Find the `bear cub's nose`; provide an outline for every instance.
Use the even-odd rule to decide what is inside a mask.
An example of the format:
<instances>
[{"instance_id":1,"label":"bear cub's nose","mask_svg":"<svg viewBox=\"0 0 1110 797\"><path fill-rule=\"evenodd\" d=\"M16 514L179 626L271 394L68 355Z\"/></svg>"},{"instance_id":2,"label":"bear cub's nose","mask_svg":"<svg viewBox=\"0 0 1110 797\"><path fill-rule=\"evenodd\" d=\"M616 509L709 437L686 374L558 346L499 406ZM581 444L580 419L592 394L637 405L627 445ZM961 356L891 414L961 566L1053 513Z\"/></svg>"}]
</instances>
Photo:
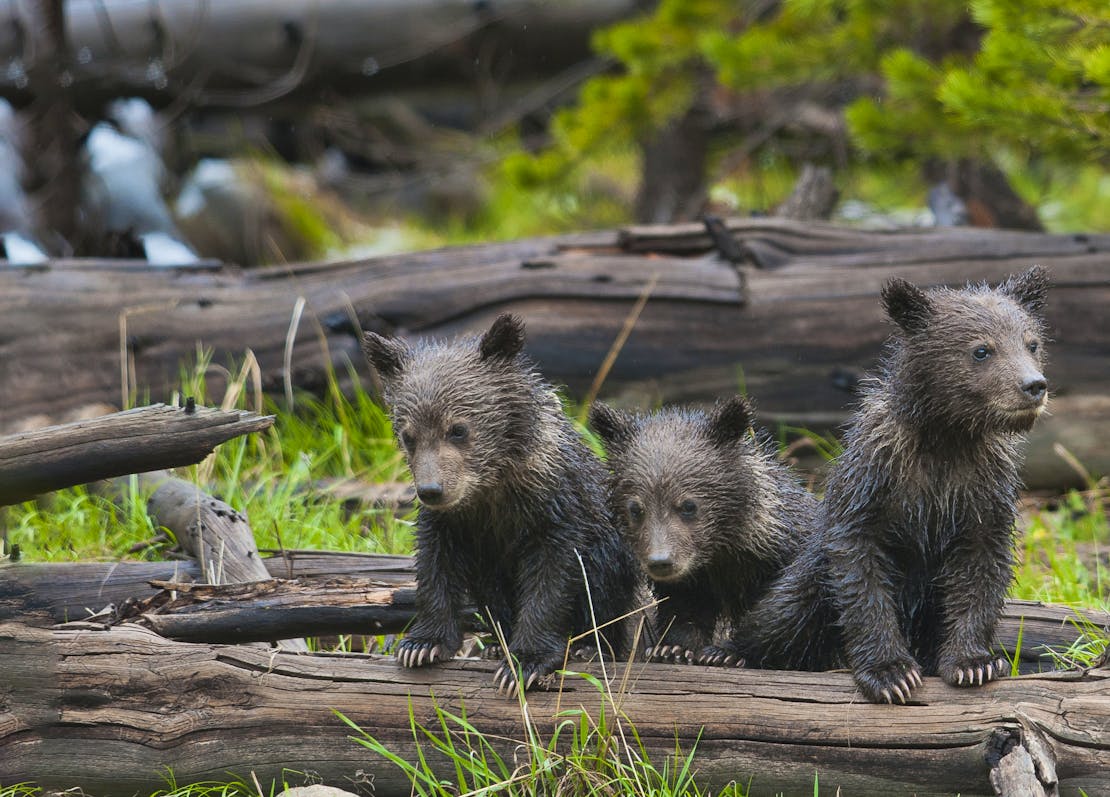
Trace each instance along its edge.
<instances>
[{"instance_id":1,"label":"bear cub's nose","mask_svg":"<svg viewBox=\"0 0 1110 797\"><path fill-rule=\"evenodd\" d=\"M426 504L434 504L440 502L443 497L443 489L441 484L436 482L430 482L416 485L416 491L418 496L421 501Z\"/></svg>"},{"instance_id":2,"label":"bear cub's nose","mask_svg":"<svg viewBox=\"0 0 1110 797\"><path fill-rule=\"evenodd\" d=\"M653 554L648 556L646 563L647 570L652 577L664 577L670 575L675 569L674 563L672 557L668 554Z\"/></svg>"},{"instance_id":3,"label":"bear cub's nose","mask_svg":"<svg viewBox=\"0 0 1110 797\"><path fill-rule=\"evenodd\" d=\"M1034 401L1038 401L1042 399L1047 389L1047 382L1042 378L1038 378L1026 382L1022 387L1024 394Z\"/></svg>"}]
</instances>

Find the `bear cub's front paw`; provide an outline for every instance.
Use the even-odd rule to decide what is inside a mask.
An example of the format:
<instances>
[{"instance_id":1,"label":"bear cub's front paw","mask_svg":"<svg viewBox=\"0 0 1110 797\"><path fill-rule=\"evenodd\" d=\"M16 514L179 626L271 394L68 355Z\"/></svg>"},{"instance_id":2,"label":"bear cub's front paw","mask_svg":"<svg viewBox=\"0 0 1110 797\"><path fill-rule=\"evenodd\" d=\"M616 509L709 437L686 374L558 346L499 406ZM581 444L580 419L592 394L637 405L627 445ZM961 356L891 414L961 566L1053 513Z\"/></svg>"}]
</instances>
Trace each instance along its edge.
<instances>
[{"instance_id":1,"label":"bear cub's front paw","mask_svg":"<svg viewBox=\"0 0 1110 797\"><path fill-rule=\"evenodd\" d=\"M893 704L896 700L904 705L908 700L912 689L922 685L921 667L911 658L856 669L854 673L856 683L867 699L872 702Z\"/></svg>"},{"instance_id":2,"label":"bear cub's front paw","mask_svg":"<svg viewBox=\"0 0 1110 797\"><path fill-rule=\"evenodd\" d=\"M447 660L454 656L454 650L447 651L447 646L443 643L406 637L399 642L396 648L395 655L397 660L403 667L410 668L420 667Z\"/></svg>"},{"instance_id":3,"label":"bear cub's front paw","mask_svg":"<svg viewBox=\"0 0 1110 797\"><path fill-rule=\"evenodd\" d=\"M1010 667L1005 658L988 653L977 655L961 656L953 658L943 658L938 666L938 674L949 684L955 686L977 686L1009 675Z\"/></svg>"}]
</instances>

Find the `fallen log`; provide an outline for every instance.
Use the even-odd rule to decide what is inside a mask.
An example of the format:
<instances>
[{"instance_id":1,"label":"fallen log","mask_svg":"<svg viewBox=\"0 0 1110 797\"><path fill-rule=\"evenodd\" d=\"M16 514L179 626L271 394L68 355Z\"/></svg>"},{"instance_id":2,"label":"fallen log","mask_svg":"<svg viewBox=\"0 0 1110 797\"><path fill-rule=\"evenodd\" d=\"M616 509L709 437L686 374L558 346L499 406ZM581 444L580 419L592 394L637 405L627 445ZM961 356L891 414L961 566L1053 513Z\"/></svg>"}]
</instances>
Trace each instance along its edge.
<instances>
[{"instance_id":1,"label":"fallen log","mask_svg":"<svg viewBox=\"0 0 1110 797\"><path fill-rule=\"evenodd\" d=\"M24 502L38 494L102 479L145 471L195 464L210 454L218 444L239 436L269 428L274 418L243 411L227 411L190 405L185 407L174 407L158 404L73 423L0 438L0 506Z\"/></svg>"},{"instance_id":2,"label":"fallen log","mask_svg":"<svg viewBox=\"0 0 1110 797\"><path fill-rule=\"evenodd\" d=\"M44 630L9 622L0 626L6 678L18 688L0 706L0 783L31 781L50 791L76 787L106 797L163 789L167 767L179 783L256 776L261 784L298 778L339 786L372 783L377 797L411 794L412 784L404 773L351 740L352 732L334 713L340 712L407 761L418 758L409 718L440 734L435 708L466 715L513 768L527 736L519 704L498 695L490 684L495 662L460 660L432 668L405 671L382 657L359 655L300 656L236 646L193 645L165 640L145 629L125 625L106 631ZM633 726L646 751L659 767L678 748L685 754L696 746L697 781L715 791L732 781L751 785L750 794L812 793L815 773L824 789L850 794L991 795L991 779L1012 747L1034 752L1042 764L1032 775L1015 766L995 777L1018 777L1064 794L1103 794L1110 790L1110 671L1096 670L1014 677L975 689L956 689L928 677L909 707L862 703L848 674L722 670L692 666L633 665L625 688L616 687L622 721ZM603 698L587 681L568 676L561 693L530 693L527 714L537 738L548 741L563 711L582 709L597 720ZM441 777L453 777L455 768L425 743L424 752ZM610 727L619 714L606 706ZM596 665L582 668L600 676Z\"/></svg>"},{"instance_id":3,"label":"fallen log","mask_svg":"<svg viewBox=\"0 0 1110 797\"><path fill-rule=\"evenodd\" d=\"M1104 326L1092 323L1110 302L1109 236L1055 235L971 229L877 232L774 219L739 219L727 223L751 262L737 268L717 257L702 225L641 228L465 247L340 263L295 265L251 270L129 271L125 280L109 267L53 264L34 270L0 269L0 429L33 411L57 416L83 403L116 399L121 317L137 386L156 397L167 395L198 341L213 351L213 362L231 366L249 346L258 358L266 390L282 394L287 380L303 388L323 390L331 373L347 374L349 365L368 376L358 348L358 327L410 337L478 331L502 311L520 312L528 323L528 349L548 377L578 397L584 396L634 302L653 284L649 300L605 381L601 395L626 403L705 402L743 387L756 398L762 423L829 432L848 418L859 377L873 366L890 327L883 319L878 296L883 280L895 274L925 285L1001 278L1039 261L1051 271L1054 284L1047 311L1053 341L1048 375L1054 395L1052 415L1037 424L1030 441L1026 482L1033 488L1078 484L1082 478L1053 451L1058 442L1094 472L1110 472L1110 369L1110 338ZM306 310L292 336L291 371L285 374L286 341L294 308L303 297Z\"/></svg>"},{"instance_id":4,"label":"fallen log","mask_svg":"<svg viewBox=\"0 0 1110 797\"><path fill-rule=\"evenodd\" d=\"M138 561L43 563L27 562L0 564L0 618L16 617L30 610L42 611L52 624L84 619L112 604L118 605L129 599L144 600L158 593L158 589L151 586L151 581L204 582L199 563L193 560L166 562L142 562ZM282 555L261 558L269 577L278 578L358 576L390 586L413 585L415 576L411 557L382 554L351 554L316 551L287 551Z\"/></svg>"},{"instance_id":5,"label":"fallen log","mask_svg":"<svg viewBox=\"0 0 1110 797\"><path fill-rule=\"evenodd\" d=\"M217 3L166 3L154 17L130 3L64 4L64 27L70 51L83 57L67 59L73 104L84 113L98 113L107 101L122 96L145 96L158 104L187 103L188 107L246 108L283 101L316 102L341 94L394 93L400 88L475 82L475 58L512 58L511 78L548 75L589 57L589 32L635 11L634 0L574 1L551 5L533 0L502 0L496 6L434 2L416 5L398 0L336 0L317 4L280 0L260 4L246 0L225 0ZM36 78L44 70L56 45L43 30L33 3L13 5L0 44L0 57ZM22 104L29 93L19 80L0 82L0 94Z\"/></svg>"},{"instance_id":6,"label":"fallen log","mask_svg":"<svg viewBox=\"0 0 1110 797\"><path fill-rule=\"evenodd\" d=\"M0 620L40 612L52 623L79 621L114 604L116 620L138 618L161 635L179 640L218 643L270 641L301 636L368 635L402 633L413 618L415 578L411 557L288 551L285 557L272 557L261 560L275 580L225 585L188 585L189 580L200 578L199 568L192 562L159 563L155 562L16 564L0 566ZM1048 649L1065 650L1081 636L1083 627L1110 628L1110 613L1020 600L1009 600L996 636L1000 647L1012 653L1019 649L1023 669L1031 671L1050 669L1054 663ZM470 624L474 610L465 610L462 618Z\"/></svg>"},{"instance_id":7,"label":"fallen log","mask_svg":"<svg viewBox=\"0 0 1110 797\"><path fill-rule=\"evenodd\" d=\"M153 580L151 586L162 591L141 601L129 603L116 612L112 622L133 621L151 629L163 637L188 642L222 643L263 642L303 636L374 635L404 632L415 614L415 581L392 585L369 578L346 577L265 580L243 585L193 585ZM996 645L1009 655L1018 654L1023 673L1055 669L1053 653L1065 650L1082 637L1084 627L1110 629L1110 613L1080 610L1030 601L1009 600L998 629ZM459 613L466 629L477 629L476 608L468 607Z\"/></svg>"},{"instance_id":8,"label":"fallen log","mask_svg":"<svg viewBox=\"0 0 1110 797\"><path fill-rule=\"evenodd\" d=\"M266 642L306 636L371 635L399 633L411 623L415 612L415 582L398 587L371 580L338 578L276 580L230 585L194 585L163 581L150 582L160 592L148 599L121 607L111 623L129 620L155 631L159 636L180 641L231 644L247 642ZM464 620L474 613L472 609L463 614Z\"/></svg>"}]
</instances>

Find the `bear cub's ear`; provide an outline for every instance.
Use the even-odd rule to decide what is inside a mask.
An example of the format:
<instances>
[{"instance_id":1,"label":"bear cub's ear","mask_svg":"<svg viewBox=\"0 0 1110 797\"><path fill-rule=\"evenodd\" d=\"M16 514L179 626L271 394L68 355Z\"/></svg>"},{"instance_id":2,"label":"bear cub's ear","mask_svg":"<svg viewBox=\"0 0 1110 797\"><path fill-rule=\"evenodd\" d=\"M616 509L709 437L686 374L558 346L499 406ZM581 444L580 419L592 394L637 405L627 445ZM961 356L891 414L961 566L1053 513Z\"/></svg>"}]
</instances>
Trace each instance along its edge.
<instances>
[{"instance_id":1,"label":"bear cub's ear","mask_svg":"<svg viewBox=\"0 0 1110 797\"><path fill-rule=\"evenodd\" d=\"M631 442L635 432L635 424L631 417L601 402L595 402L590 409L588 419L589 426L598 436L604 444L606 450L610 455L624 448Z\"/></svg>"},{"instance_id":2,"label":"bear cub's ear","mask_svg":"<svg viewBox=\"0 0 1110 797\"><path fill-rule=\"evenodd\" d=\"M361 344L362 351L367 360L377 371L382 378L389 379L396 377L404 368L411 356L411 349L402 340L395 338L387 338L372 332L364 332Z\"/></svg>"},{"instance_id":3,"label":"bear cub's ear","mask_svg":"<svg viewBox=\"0 0 1110 797\"><path fill-rule=\"evenodd\" d=\"M1020 275L1012 276L999 286L999 290L1013 298L1028 312L1034 315L1042 315L1045 306L1050 280L1047 269L1039 265L1035 265Z\"/></svg>"},{"instance_id":4,"label":"bear cub's ear","mask_svg":"<svg viewBox=\"0 0 1110 797\"><path fill-rule=\"evenodd\" d=\"M709 416L706 426L706 430L712 442L719 446L727 446L743 438L752 427L754 416L754 410L749 400L742 396L736 395L717 405Z\"/></svg>"},{"instance_id":5,"label":"bear cub's ear","mask_svg":"<svg viewBox=\"0 0 1110 797\"><path fill-rule=\"evenodd\" d=\"M525 340L525 333L524 322L517 316L510 314L501 314L494 322L489 329L482 337L479 343L479 351L482 360L497 359L511 360L522 350Z\"/></svg>"},{"instance_id":6,"label":"bear cub's ear","mask_svg":"<svg viewBox=\"0 0 1110 797\"><path fill-rule=\"evenodd\" d=\"M883 287L881 297L887 316L910 335L924 331L928 326L932 312L931 304L924 291L903 279L891 278Z\"/></svg>"}]
</instances>

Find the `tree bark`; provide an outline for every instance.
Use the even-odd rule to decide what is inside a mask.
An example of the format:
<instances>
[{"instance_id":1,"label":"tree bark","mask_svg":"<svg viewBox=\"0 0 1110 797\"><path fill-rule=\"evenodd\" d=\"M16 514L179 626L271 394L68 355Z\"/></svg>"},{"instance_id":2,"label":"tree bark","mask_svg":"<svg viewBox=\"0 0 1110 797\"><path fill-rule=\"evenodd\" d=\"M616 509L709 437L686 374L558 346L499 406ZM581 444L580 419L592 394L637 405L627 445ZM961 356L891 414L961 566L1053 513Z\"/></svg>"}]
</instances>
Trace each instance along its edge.
<instances>
[{"instance_id":1,"label":"tree bark","mask_svg":"<svg viewBox=\"0 0 1110 797\"><path fill-rule=\"evenodd\" d=\"M8 622L0 627L6 678L17 687L0 707L0 783L32 781L50 791L75 787L106 797L163 789L167 767L179 783L256 776L262 784L299 777L349 788L355 783L381 797L410 794L413 785L401 771L350 740L351 731L335 714L340 712L406 760L417 760L410 718L439 734L435 708L466 715L512 766L526 732L518 702L499 696L490 681L495 662L460 660L432 668L404 671L391 660L365 655L300 656L241 647L193 645L165 640L145 629L125 625L106 631L47 630ZM1042 741L1063 794L1101 794L1110 788L1110 671L1096 670L1008 678L977 689L956 689L928 677L909 707L862 703L849 675L728 670L672 665L633 665L622 689L623 667L614 670L620 713L607 705L607 722L634 726L646 751L658 766L679 747L684 755L696 746L698 782L715 791L731 781L751 784L751 795L812 792L815 772L823 788L852 794L991 795L991 772L999 763L998 735ZM596 720L603 699L587 681L568 676L560 692L530 692L527 714L540 740L550 739L560 711L582 709ZM441 776L453 777L453 767L424 742L426 755ZM596 665L580 668L600 676Z\"/></svg>"},{"instance_id":2,"label":"tree bark","mask_svg":"<svg viewBox=\"0 0 1110 797\"><path fill-rule=\"evenodd\" d=\"M0 620L40 613L50 623L80 621L114 603L117 618L131 619L142 616L164 636L192 641L221 642L270 641L286 637L401 633L414 616L415 572L411 557L380 554L346 554L333 552L293 551L260 560L273 580L242 584L179 587L175 595L163 592L159 584L185 584L203 579L195 562L42 563L0 565ZM1000 645L1012 654L1021 638L1021 660L1027 667L1045 669L1053 663L1044 648L1066 649L1076 641L1084 624L1110 628L1110 613L1093 610L1082 611L1033 601L1009 600L996 636Z\"/></svg>"},{"instance_id":3,"label":"tree bark","mask_svg":"<svg viewBox=\"0 0 1110 797\"><path fill-rule=\"evenodd\" d=\"M706 162L708 158L710 114L697 102L693 107L658 131L641 144L642 177L635 201L635 219L642 223L668 223L693 220L701 213L707 203Z\"/></svg>"},{"instance_id":4,"label":"tree bark","mask_svg":"<svg viewBox=\"0 0 1110 797\"><path fill-rule=\"evenodd\" d=\"M1110 472L1110 381L1110 333L1094 322L1110 304L1109 235L1050 235L979 229L877 232L773 219L743 219L727 224L754 261L737 269L711 255L711 242L702 225L671 225L457 248L350 262L179 274L143 269L61 265L39 270L0 270L0 428L36 411L59 415L81 404L118 397L119 318L125 315L136 384L157 399L168 394L198 342L213 351L215 364L231 365L249 347L259 359L265 389L281 394L287 380L307 389L323 389L330 373L347 374L349 364L367 375L358 346L357 326L408 337L453 335L478 331L504 310L522 314L528 324L528 350L549 380L566 385L571 396L584 396L630 310L652 279L657 278L647 304L603 385L602 396L628 404L649 405L663 401L707 402L743 387L757 399L761 422L825 432L836 429L850 415L858 379L873 367L891 327L883 318L878 294L885 279L895 274L924 285L998 279L1042 262L1053 276L1047 311L1052 341L1047 375L1053 395L1053 413L1034 428L1026 477L1029 487L1059 487L1079 480L1052 450L1059 442L1094 472ZM290 374L284 372L286 341L294 306L302 296L307 306L293 337Z\"/></svg>"},{"instance_id":5,"label":"tree bark","mask_svg":"<svg viewBox=\"0 0 1110 797\"><path fill-rule=\"evenodd\" d=\"M73 423L0 438L0 506L23 502L38 494L111 477L158 469L194 464L205 458L221 443L244 434L262 430L272 425L273 416L261 416L245 411L226 411L200 407L174 407L158 404Z\"/></svg>"},{"instance_id":6,"label":"tree bark","mask_svg":"<svg viewBox=\"0 0 1110 797\"><path fill-rule=\"evenodd\" d=\"M139 474L139 489L151 492L146 508L157 526L167 528L174 536L180 548L199 565L201 583L208 585L226 585L232 590L250 590L252 584L271 579L269 573L259 554L254 534L247 518L223 501L208 494L192 483L172 476L166 470ZM277 642L282 649L297 652L307 652L308 648L300 634L294 631L268 636L264 641Z\"/></svg>"},{"instance_id":7,"label":"tree bark","mask_svg":"<svg viewBox=\"0 0 1110 797\"><path fill-rule=\"evenodd\" d=\"M72 52L83 55L70 64L73 103L84 113L98 113L107 101L122 96L144 96L161 106L177 99L194 107L238 107L266 105L289 99L320 101L320 97L396 90L400 86L478 82L476 61L499 77L497 67L516 78L548 75L590 57L589 38L592 29L615 21L637 10L635 0L569 1L553 4L527 0L502 0L498 3L408 2L401 0L336 0L312 4L287 0L224 0L212 3L167 2L155 9L130 3L66 3L64 20ZM56 39L35 29L33 17L21 2L11 8L12 27L20 23L28 30L26 43L12 36L0 37L0 59L28 58L27 71L40 70ZM0 94L19 103L27 93L12 81L5 81Z\"/></svg>"},{"instance_id":8,"label":"tree bark","mask_svg":"<svg viewBox=\"0 0 1110 797\"><path fill-rule=\"evenodd\" d=\"M144 562L140 561L0 564L0 619L22 616L32 612L42 614L50 624L81 620L113 604L119 605L128 600L146 600L160 591L150 585L151 581L204 582L200 566L194 559L168 562ZM272 578L336 577L355 576L388 586L413 586L415 574L411 557L382 554L352 554L316 551L287 551L284 555L267 557L261 560Z\"/></svg>"},{"instance_id":9,"label":"tree bark","mask_svg":"<svg viewBox=\"0 0 1110 797\"><path fill-rule=\"evenodd\" d=\"M828 167L819 167L807 161L791 193L775 211L776 217L798 220L824 220L829 218L839 198L839 192L834 183L832 172Z\"/></svg>"}]
</instances>

